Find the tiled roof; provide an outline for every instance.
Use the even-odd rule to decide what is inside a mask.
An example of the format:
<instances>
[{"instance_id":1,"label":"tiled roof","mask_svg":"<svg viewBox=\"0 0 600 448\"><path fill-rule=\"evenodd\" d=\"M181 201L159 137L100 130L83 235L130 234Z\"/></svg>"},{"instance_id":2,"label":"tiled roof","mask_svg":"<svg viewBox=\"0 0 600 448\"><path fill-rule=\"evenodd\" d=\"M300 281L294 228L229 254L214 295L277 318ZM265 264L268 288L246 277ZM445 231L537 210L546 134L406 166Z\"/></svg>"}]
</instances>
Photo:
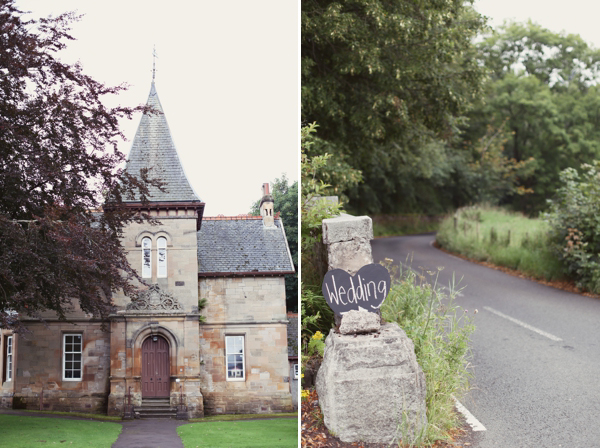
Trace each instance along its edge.
<instances>
[{"instance_id":1,"label":"tiled roof","mask_svg":"<svg viewBox=\"0 0 600 448\"><path fill-rule=\"evenodd\" d=\"M294 313L288 312L287 317L288 322L287 327L288 351L288 357L298 357L298 314Z\"/></svg>"},{"instance_id":2,"label":"tiled roof","mask_svg":"<svg viewBox=\"0 0 600 448\"><path fill-rule=\"evenodd\" d=\"M199 274L232 274L239 273L252 274L286 272L290 272L294 270L285 236L282 227L281 220L275 220L275 226L265 227L261 219L250 219L246 216L234 217L203 218L202 228L197 232L198 244L198 258Z\"/></svg>"},{"instance_id":3,"label":"tiled roof","mask_svg":"<svg viewBox=\"0 0 600 448\"><path fill-rule=\"evenodd\" d=\"M173 202L200 201L188 181L176 151L166 119L153 81L147 103L160 113L143 114L127 160L126 170L129 174L139 176L141 168L150 168L149 177L159 179L165 183L163 192L151 185L149 189L151 195L148 199L152 202ZM140 202L137 194L134 202Z\"/></svg>"}]
</instances>

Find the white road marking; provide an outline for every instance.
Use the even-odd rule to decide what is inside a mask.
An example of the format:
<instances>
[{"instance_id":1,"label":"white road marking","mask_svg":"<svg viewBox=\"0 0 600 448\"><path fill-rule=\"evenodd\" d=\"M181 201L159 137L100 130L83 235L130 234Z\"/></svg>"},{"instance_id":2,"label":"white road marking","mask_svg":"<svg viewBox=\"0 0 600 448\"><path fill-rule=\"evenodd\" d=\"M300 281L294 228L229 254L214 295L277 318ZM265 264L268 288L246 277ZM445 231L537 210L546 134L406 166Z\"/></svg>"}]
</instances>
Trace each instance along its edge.
<instances>
[{"instance_id":1,"label":"white road marking","mask_svg":"<svg viewBox=\"0 0 600 448\"><path fill-rule=\"evenodd\" d=\"M558 337L546 332L514 318L504 314L501 312L489 307L485 306L484 309L490 312L508 320L516 324L532 331L536 333L552 340L558 342L562 341L562 339Z\"/></svg>"},{"instance_id":2,"label":"white road marking","mask_svg":"<svg viewBox=\"0 0 600 448\"><path fill-rule=\"evenodd\" d=\"M457 399L453 396L457 410L465 417L467 423L472 427L473 431L486 431L485 426L478 421Z\"/></svg>"}]
</instances>

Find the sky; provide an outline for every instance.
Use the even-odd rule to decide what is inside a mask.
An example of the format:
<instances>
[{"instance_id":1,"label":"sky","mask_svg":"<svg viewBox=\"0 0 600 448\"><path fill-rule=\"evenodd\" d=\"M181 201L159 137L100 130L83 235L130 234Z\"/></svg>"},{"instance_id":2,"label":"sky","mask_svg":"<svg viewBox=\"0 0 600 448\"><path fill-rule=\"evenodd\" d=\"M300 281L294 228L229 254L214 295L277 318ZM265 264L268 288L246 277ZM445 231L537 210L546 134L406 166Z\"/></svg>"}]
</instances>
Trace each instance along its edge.
<instances>
[{"instance_id":1,"label":"sky","mask_svg":"<svg viewBox=\"0 0 600 448\"><path fill-rule=\"evenodd\" d=\"M195 0L146 1L134 0L17 0L15 5L24 11L32 11L25 17L36 18L73 11L86 15L73 25L71 33L75 38L59 56L65 62L82 62L83 72L108 85L129 84L129 90L105 101L107 105L135 106L146 102L151 87L154 46L157 54L155 84L174 142L188 178L200 199L206 203L205 216L236 215L249 212L253 203L261 197L261 185L286 175L291 182L298 180L299 144L299 0ZM140 118L139 114L131 120L122 120L121 127L127 139L120 147L125 154L129 152Z\"/></svg>"},{"instance_id":2,"label":"sky","mask_svg":"<svg viewBox=\"0 0 600 448\"><path fill-rule=\"evenodd\" d=\"M534 22L554 32L565 32L569 34L578 34L587 42L592 44L596 48L600 48L600 27L597 20L600 16L600 2L588 0L571 0L567 2L555 0L474 0L474 6L477 11L490 18L489 24L495 27L502 24L505 19L513 19L519 22L524 22L530 19Z\"/></svg>"}]
</instances>

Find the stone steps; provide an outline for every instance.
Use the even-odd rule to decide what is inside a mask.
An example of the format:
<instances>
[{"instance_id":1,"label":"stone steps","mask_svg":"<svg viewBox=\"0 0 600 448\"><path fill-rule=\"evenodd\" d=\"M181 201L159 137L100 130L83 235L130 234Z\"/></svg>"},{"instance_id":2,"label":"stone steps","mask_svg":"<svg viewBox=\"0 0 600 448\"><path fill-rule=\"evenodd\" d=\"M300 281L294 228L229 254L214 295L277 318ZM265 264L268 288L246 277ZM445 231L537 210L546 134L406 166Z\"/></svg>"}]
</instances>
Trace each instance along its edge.
<instances>
[{"instance_id":1,"label":"stone steps","mask_svg":"<svg viewBox=\"0 0 600 448\"><path fill-rule=\"evenodd\" d=\"M171 407L169 398L143 398L141 406L135 408L136 416L143 419L175 419L177 415L177 407Z\"/></svg>"}]
</instances>

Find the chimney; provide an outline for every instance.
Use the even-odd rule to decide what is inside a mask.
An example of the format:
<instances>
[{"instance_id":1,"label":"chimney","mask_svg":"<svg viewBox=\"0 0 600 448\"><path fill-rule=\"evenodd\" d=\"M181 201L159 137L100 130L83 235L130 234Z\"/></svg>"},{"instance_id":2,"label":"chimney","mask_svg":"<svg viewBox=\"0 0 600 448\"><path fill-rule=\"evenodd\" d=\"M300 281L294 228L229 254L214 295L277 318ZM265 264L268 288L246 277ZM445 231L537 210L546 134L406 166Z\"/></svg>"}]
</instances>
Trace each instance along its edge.
<instances>
[{"instance_id":1,"label":"chimney","mask_svg":"<svg viewBox=\"0 0 600 448\"><path fill-rule=\"evenodd\" d=\"M260 212L263 219L263 225L266 227L274 227L274 213L273 211L274 207L274 203L273 198L269 191L269 184L265 182L262 186L262 198L260 202Z\"/></svg>"}]
</instances>

